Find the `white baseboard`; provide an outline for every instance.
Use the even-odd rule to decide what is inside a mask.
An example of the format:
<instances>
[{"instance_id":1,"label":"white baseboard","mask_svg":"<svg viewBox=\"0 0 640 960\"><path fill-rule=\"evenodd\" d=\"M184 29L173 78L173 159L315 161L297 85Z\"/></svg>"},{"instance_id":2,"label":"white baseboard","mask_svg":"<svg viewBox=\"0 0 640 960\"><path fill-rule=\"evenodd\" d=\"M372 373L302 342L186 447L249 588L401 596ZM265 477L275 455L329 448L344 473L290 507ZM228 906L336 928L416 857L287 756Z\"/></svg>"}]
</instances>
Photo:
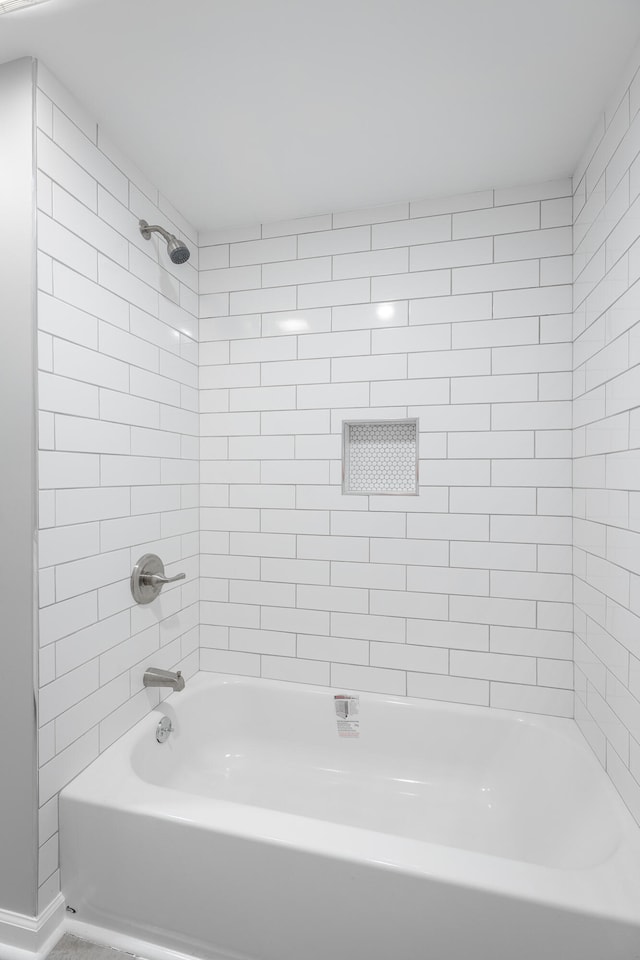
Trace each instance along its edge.
<instances>
[{"instance_id":1,"label":"white baseboard","mask_svg":"<svg viewBox=\"0 0 640 960\"><path fill-rule=\"evenodd\" d=\"M74 936L99 944L123 951L136 957L143 957L147 960L200 960L197 956L166 947L77 920L70 918L68 914L65 923L65 931ZM247 960L236 954L216 954L210 960Z\"/></svg>"},{"instance_id":2,"label":"white baseboard","mask_svg":"<svg viewBox=\"0 0 640 960\"><path fill-rule=\"evenodd\" d=\"M44 960L63 934L67 932L82 939L114 948L150 960L200 960L196 956L80 921L72 919L65 911L65 899L60 893L37 918L0 910L0 960ZM246 960L234 954L216 954L209 960Z\"/></svg>"},{"instance_id":3,"label":"white baseboard","mask_svg":"<svg viewBox=\"0 0 640 960\"><path fill-rule=\"evenodd\" d=\"M0 910L0 955L3 960L42 960L53 946L62 933L65 914L63 896L59 893L45 910L35 918L16 913Z\"/></svg>"}]
</instances>

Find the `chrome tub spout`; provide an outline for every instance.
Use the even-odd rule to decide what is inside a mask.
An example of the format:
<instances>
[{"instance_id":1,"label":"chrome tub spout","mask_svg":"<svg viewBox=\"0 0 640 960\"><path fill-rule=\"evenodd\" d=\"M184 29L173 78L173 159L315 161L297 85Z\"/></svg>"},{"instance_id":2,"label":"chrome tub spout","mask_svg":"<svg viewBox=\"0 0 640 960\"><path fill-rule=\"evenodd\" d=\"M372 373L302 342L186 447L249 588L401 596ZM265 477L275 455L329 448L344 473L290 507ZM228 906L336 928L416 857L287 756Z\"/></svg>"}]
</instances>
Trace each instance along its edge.
<instances>
[{"instance_id":1,"label":"chrome tub spout","mask_svg":"<svg viewBox=\"0 0 640 960\"><path fill-rule=\"evenodd\" d=\"M185 681L181 671L174 672L152 667L146 670L143 677L143 683L145 687L169 687L176 691L182 691L185 687Z\"/></svg>"}]
</instances>

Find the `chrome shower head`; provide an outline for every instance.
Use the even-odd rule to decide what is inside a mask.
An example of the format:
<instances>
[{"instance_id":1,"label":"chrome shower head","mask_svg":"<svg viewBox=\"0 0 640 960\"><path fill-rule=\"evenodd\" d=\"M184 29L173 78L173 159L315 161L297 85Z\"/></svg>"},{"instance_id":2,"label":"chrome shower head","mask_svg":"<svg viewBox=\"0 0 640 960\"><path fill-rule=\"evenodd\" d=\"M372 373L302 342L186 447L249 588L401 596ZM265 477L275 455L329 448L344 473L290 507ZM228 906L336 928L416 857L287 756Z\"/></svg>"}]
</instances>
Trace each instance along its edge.
<instances>
[{"instance_id":1,"label":"chrome shower head","mask_svg":"<svg viewBox=\"0 0 640 960\"><path fill-rule=\"evenodd\" d=\"M173 235L172 238L168 241L167 248L171 261L176 264L181 264L187 261L190 256L190 252L188 248L184 243L180 241Z\"/></svg>"},{"instance_id":2,"label":"chrome shower head","mask_svg":"<svg viewBox=\"0 0 640 960\"><path fill-rule=\"evenodd\" d=\"M162 236L167 244L167 251L172 262L176 264L181 264L186 262L190 256L190 250L185 244L163 228L157 225L150 225L144 220L139 220L139 226L140 232L145 239L150 239L152 232L157 232Z\"/></svg>"}]
</instances>

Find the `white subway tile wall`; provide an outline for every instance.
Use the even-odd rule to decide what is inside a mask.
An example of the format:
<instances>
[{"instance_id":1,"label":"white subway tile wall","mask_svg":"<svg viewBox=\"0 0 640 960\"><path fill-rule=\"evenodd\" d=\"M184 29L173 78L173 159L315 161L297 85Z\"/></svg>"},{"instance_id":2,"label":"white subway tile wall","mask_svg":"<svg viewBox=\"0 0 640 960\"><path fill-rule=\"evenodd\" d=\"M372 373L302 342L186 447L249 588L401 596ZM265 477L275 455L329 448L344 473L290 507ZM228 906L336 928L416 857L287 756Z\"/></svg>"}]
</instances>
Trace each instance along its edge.
<instances>
[{"instance_id":1,"label":"white subway tile wall","mask_svg":"<svg viewBox=\"0 0 640 960\"><path fill-rule=\"evenodd\" d=\"M602 119L596 139L580 165L574 183L574 268L575 284L574 333L574 556L576 720L635 817L640 820L640 440L640 363L640 116L637 92L640 88L640 57L636 57L634 79Z\"/></svg>"},{"instance_id":2,"label":"white subway tile wall","mask_svg":"<svg viewBox=\"0 0 640 960\"><path fill-rule=\"evenodd\" d=\"M159 694L142 688L142 669L150 662L190 674L200 669L568 716L575 718L636 818L640 820L640 391L637 365L640 361L640 74L607 112L573 182L568 180L213 232L200 237L121 154L43 66L39 65L37 116L38 212L41 908L58 890L57 795L64 785L157 703ZM419 496L342 495L341 438L343 420L419 418ZM166 591L152 609L134 606L127 583L133 562L148 549L161 554L171 572L185 570L188 580ZM140 217L170 226L193 250L188 265L173 267L160 244L139 236Z\"/></svg>"},{"instance_id":3,"label":"white subway tile wall","mask_svg":"<svg viewBox=\"0 0 640 960\"><path fill-rule=\"evenodd\" d=\"M199 667L199 570L198 255L196 234L116 150L43 65L39 63L37 104L40 466L39 556L40 568L40 909L58 892L57 794L62 787L160 700L158 691L142 688L142 670L148 663L193 675ZM128 587L132 564L148 550L162 555L170 573L185 570L186 582L166 589L153 608L135 607ZM138 229L138 218L163 224L188 242L193 254L187 265L173 267L161 242L143 240Z\"/></svg>"},{"instance_id":4,"label":"white subway tile wall","mask_svg":"<svg viewBox=\"0 0 640 960\"><path fill-rule=\"evenodd\" d=\"M202 240L200 317L202 597L201 669L573 716L571 500L571 288L572 220L570 180L512 190L384 207L206 236ZM420 418L420 496L344 496L341 491L341 436L343 419Z\"/></svg>"}]
</instances>

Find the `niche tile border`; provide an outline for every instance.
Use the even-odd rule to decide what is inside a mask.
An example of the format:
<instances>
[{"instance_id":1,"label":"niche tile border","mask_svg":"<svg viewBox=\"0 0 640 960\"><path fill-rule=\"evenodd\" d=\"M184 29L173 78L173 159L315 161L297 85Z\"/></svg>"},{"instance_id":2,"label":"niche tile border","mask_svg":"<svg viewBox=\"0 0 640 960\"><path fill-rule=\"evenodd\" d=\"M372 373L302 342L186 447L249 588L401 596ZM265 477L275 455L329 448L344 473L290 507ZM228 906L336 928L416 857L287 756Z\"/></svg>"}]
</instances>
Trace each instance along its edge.
<instances>
[{"instance_id":1,"label":"niche tile border","mask_svg":"<svg viewBox=\"0 0 640 960\"><path fill-rule=\"evenodd\" d=\"M342 492L346 495L368 495L417 496L419 492L418 457L418 445L419 431L417 418L343 421L342 466Z\"/></svg>"}]
</instances>

